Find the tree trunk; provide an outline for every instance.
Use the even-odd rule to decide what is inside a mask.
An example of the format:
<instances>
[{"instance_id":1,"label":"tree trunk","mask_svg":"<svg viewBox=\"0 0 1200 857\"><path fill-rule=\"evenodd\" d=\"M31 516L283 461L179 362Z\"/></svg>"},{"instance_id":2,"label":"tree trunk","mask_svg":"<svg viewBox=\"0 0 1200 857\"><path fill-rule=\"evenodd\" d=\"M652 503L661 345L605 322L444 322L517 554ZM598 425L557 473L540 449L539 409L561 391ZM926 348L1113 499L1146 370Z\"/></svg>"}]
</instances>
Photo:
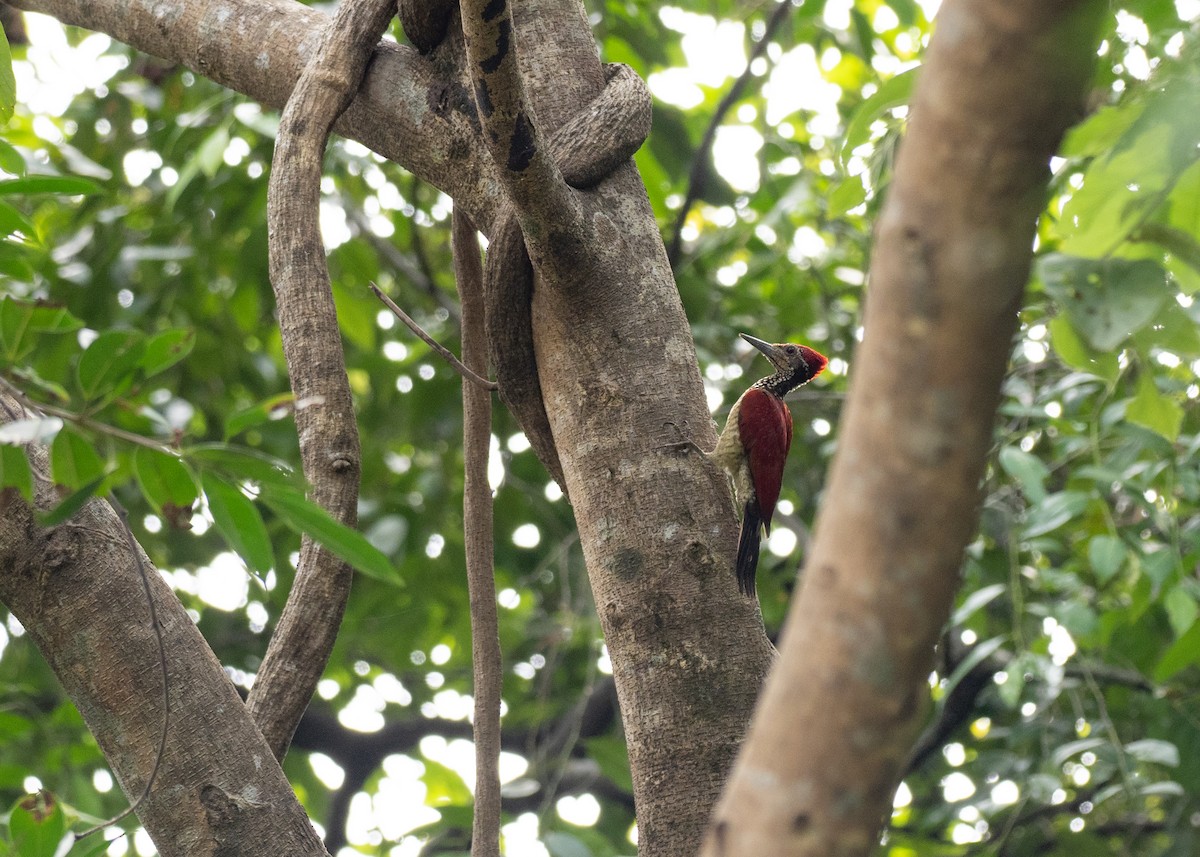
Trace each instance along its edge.
<instances>
[{"instance_id":1,"label":"tree trunk","mask_svg":"<svg viewBox=\"0 0 1200 857\"><path fill-rule=\"evenodd\" d=\"M782 643L782 661L772 676L703 853L707 857L867 855L875 850L902 765L922 718L937 637L949 616L964 548L975 530L980 486L1029 263L1051 157L1066 126L1081 116L1103 2L951 0L943 9L912 105L912 118L877 232L865 333L841 426L840 440L799 594L793 601Z\"/></svg>"},{"instance_id":2,"label":"tree trunk","mask_svg":"<svg viewBox=\"0 0 1200 857\"><path fill-rule=\"evenodd\" d=\"M164 717L161 663L157 638L150 626L142 579L120 521L108 503L93 499L72 519L51 529L38 525L31 509L11 492L4 492L7 503L0 517L0 599L23 625L79 709L127 795L139 796L155 764ZM153 789L137 813L163 857L202 857L206 855L326 855L325 849L236 691L190 617L143 554L165 648L169 678L170 730ZM38 507L46 511L61 500L45 475L48 468L44 449L32 452Z\"/></svg>"},{"instance_id":3,"label":"tree trunk","mask_svg":"<svg viewBox=\"0 0 1200 857\"><path fill-rule=\"evenodd\" d=\"M540 380L615 674L628 742L638 814L640 853L653 856L694 854L747 724L772 655L755 601L738 595L732 572L736 525L726 479L708 460L664 450L661 445L677 438L668 423L683 426L697 444L710 449L716 443L688 328L654 216L635 168L629 163L593 191L579 194L596 237L592 263L551 288L536 288L532 310ZM324 20L300 5L263 0L167 0L151 5L115 0L26 0L24 6L113 36L149 52L178 62L276 108L282 105ZM379 46L360 94L336 127L449 193L489 236L503 194L463 103L461 87L405 46ZM540 129L548 134L597 92L604 80L580 0L531 0L515 6L517 49Z\"/></svg>"}]
</instances>

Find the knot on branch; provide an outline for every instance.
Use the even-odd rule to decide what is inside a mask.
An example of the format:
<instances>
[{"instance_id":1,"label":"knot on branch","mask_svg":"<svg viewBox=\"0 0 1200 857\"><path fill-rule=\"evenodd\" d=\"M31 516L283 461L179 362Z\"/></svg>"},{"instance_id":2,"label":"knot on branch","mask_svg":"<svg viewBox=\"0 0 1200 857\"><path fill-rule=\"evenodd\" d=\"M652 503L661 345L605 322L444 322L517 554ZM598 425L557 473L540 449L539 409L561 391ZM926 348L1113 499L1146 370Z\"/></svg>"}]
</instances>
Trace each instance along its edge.
<instances>
[{"instance_id":1,"label":"knot on branch","mask_svg":"<svg viewBox=\"0 0 1200 857\"><path fill-rule=\"evenodd\" d=\"M484 277L487 339L501 399L517 419L537 456L565 493L563 470L553 439L542 395L534 351L531 306L533 287L533 269L515 208L510 203L500 215L488 249ZM550 137L549 149L566 183L577 190L592 188L629 160L648 136L651 123L651 98L645 84L631 68L623 64L605 64L606 86L595 98Z\"/></svg>"}]
</instances>

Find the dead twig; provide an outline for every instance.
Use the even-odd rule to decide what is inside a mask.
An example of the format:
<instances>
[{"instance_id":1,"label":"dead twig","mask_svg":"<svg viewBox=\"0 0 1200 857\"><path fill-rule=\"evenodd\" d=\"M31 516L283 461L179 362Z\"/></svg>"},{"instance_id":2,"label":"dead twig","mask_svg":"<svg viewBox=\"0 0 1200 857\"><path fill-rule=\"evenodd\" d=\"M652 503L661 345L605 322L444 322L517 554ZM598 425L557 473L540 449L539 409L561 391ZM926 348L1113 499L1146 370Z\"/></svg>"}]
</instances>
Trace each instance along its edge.
<instances>
[{"instance_id":1,"label":"dead twig","mask_svg":"<svg viewBox=\"0 0 1200 857\"><path fill-rule=\"evenodd\" d=\"M476 373L457 358L454 354L439 343L382 291L375 283L370 282L369 287L376 297L388 307L407 327L447 361L462 377L485 390L494 391L498 390L498 384ZM464 353L467 346L464 340Z\"/></svg>"}]
</instances>

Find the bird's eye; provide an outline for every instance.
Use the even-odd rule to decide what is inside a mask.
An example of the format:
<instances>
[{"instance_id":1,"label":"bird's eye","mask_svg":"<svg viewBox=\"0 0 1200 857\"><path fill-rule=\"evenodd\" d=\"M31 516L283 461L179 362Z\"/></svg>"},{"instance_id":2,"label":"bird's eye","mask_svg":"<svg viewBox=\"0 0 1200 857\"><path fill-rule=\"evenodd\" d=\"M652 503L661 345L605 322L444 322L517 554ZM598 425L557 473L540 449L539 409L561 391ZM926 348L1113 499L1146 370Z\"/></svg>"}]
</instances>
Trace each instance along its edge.
<instances>
[{"instance_id":1,"label":"bird's eye","mask_svg":"<svg viewBox=\"0 0 1200 857\"><path fill-rule=\"evenodd\" d=\"M787 353L792 354L796 353L797 348L793 345L789 345L786 349Z\"/></svg>"}]
</instances>

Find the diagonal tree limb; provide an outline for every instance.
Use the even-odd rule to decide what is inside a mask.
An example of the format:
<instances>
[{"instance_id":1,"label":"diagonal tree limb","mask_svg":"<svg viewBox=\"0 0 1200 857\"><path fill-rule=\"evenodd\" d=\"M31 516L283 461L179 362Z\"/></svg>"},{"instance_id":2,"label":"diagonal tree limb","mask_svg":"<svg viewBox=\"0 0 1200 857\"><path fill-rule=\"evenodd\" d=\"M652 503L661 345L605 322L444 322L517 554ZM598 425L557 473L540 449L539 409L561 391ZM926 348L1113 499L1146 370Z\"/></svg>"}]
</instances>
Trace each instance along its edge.
<instances>
[{"instance_id":1,"label":"diagonal tree limb","mask_svg":"<svg viewBox=\"0 0 1200 857\"><path fill-rule=\"evenodd\" d=\"M944 4L911 107L911 119L877 231L867 321L810 555L781 640L781 659L766 683L750 731L701 852L704 857L867 855L877 850L879 831L923 713L935 644L958 589L963 550L976 527L983 475L1020 305L1052 156L1066 128L1081 116L1107 4L1098 0L953 1Z\"/></svg>"},{"instance_id":2,"label":"diagonal tree limb","mask_svg":"<svg viewBox=\"0 0 1200 857\"><path fill-rule=\"evenodd\" d=\"M764 54L774 33L787 18L793 7L791 0L779 0L775 9L767 21L763 35L754 47L749 57L745 68L716 106L696 151L689 174L686 193L671 229L671 237L667 245L668 258L673 268L677 265L682 246L682 231L692 207L706 190L707 179L711 174L711 154L717 133L727 113L742 96L753 76L752 69L753 62Z\"/></svg>"},{"instance_id":3,"label":"diagonal tree limb","mask_svg":"<svg viewBox=\"0 0 1200 857\"><path fill-rule=\"evenodd\" d=\"M50 479L36 478L32 504L6 491L0 521L0 600L18 619L84 718L125 794L132 800L147 792L135 812L163 857L194 857L220 853L252 855L285 854L317 857L326 853L295 795L214 654L176 596L137 544L132 544L112 505L94 497L64 524L44 528L36 516L57 507L62 498ZM49 472L48 449L31 443L25 448L34 474ZM130 607L146 599L149 590L157 626L130 619ZM165 649L171 717L163 746L162 675ZM0 422L9 421L16 410L0 395ZM154 788L146 789L154 770Z\"/></svg>"},{"instance_id":4,"label":"diagonal tree limb","mask_svg":"<svg viewBox=\"0 0 1200 857\"><path fill-rule=\"evenodd\" d=\"M463 378L465 480L464 485L464 536L471 621L474 710L473 726L476 764L475 802L471 857L499 857L501 792L499 772L502 659L499 637L493 562L493 498L487 475L491 433L491 392ZM483 269L475 227L463 211L456 209L452 220L454 270L462 308L462 347L464 363L476 373L486 372L487 350L484 316Z\"/></svg>"},{"instance_id":5,"label":"diagonal tree limb","mask_svg":"<svg viewBox=\"0 0 1200 857\"><path fill-rule=\"evenodd\" d=\"M268 189L270 273L276 296L284 351L296 400L320 403L295 412L302 464L314 500L344 524L355 526L361 465L359 438L318 219L323 153L332 125L354 97L377 42L394 13L393 0L343 0L290 97L281 120ZM351 567L305 535L294 583L246 705L278 760L285 755L291 736L313 693L336 638L352 581Z\"/></svg>"},{"instance_id":6,"label":"diagonal tree limb","mask_svg":"<svg viewBox=\"0 0 1200 857\"><path fill-rule=\"evenodd\" d=\"M277 110L283 108L320 34L329 24L329 15L293 0L169 0L155 4L118 0L19 0L15 6L55 17L62 22L105 33L144 52L183 65L201 75ZM338 134L360 142L467 205L479 227L490 233L491 222L480 200L494 199L498 190L494 172L478 144L470 96L455 82L448 81L410 46L381 42L376 43L366 77L334 127Z\"/></svg>"}]
</instances>

